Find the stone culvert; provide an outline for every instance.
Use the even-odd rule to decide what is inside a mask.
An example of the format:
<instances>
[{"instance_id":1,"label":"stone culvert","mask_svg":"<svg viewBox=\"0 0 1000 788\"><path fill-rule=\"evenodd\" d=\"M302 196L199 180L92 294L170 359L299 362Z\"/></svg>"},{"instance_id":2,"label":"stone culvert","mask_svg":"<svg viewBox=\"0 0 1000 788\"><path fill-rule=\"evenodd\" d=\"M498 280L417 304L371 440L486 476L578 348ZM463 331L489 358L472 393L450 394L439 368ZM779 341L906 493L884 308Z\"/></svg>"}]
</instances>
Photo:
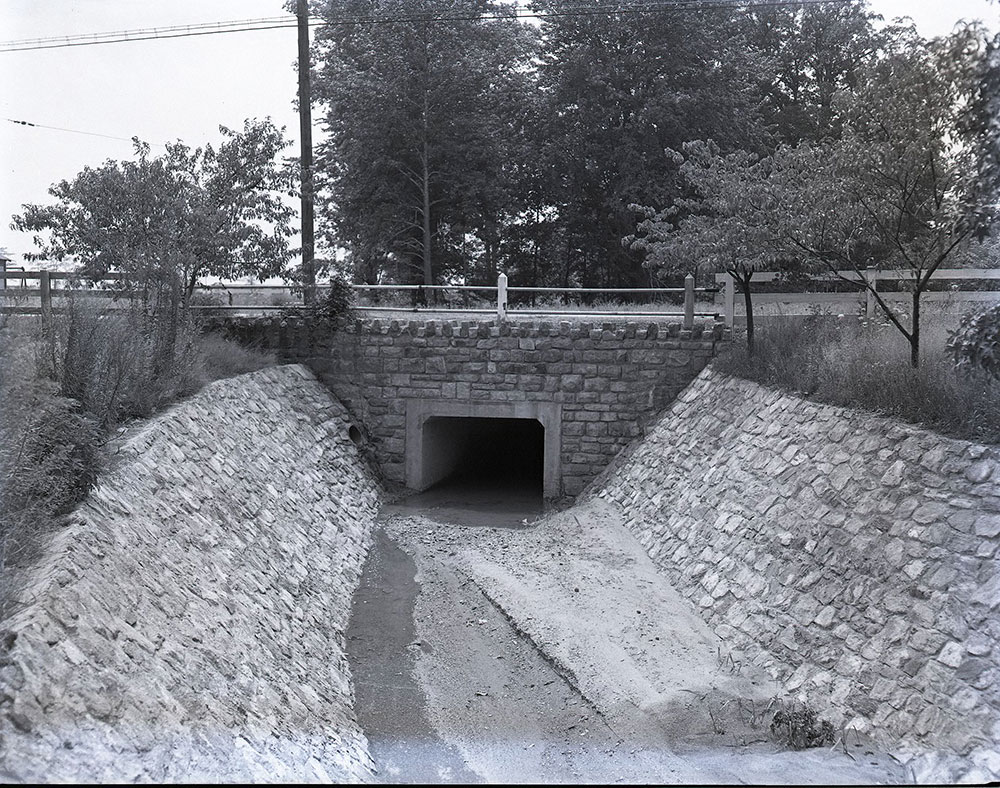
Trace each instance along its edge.
<instances>
[{"instance_id":1,"label":"stone culvert","mask_svg":"<svg viewBox=\"0 0 1000 788\"><path fill-rule=\"evenodd\" d=\"M21 611L4 623L0 639L0 779L34 782L363 781L371 778L371 760L353 712L353 685L344 654L343 634L379 500L377 486L358 458L344 410L303 366L285 366L219 382L149 422L121 448L118 461L53 542L25 595Z\"/></svg>"},{"instance_id":2,"label":"stone culvert","mask_svg":"<svg viewBox=\"0 0 1000 788\"><path fill-rule=\"evenodd\" d=\"M683 393L655 427L592 486L591 491L619 507L629 526L676 587L696 604L721 637L773 672L786 688L844 726L870 731L888 742L908 742L965 756L986 774L1000 775L1000 450L960 441L872 415L811 402L746 381L730 378L708 369Z\"/></svg>"}]
</instances>

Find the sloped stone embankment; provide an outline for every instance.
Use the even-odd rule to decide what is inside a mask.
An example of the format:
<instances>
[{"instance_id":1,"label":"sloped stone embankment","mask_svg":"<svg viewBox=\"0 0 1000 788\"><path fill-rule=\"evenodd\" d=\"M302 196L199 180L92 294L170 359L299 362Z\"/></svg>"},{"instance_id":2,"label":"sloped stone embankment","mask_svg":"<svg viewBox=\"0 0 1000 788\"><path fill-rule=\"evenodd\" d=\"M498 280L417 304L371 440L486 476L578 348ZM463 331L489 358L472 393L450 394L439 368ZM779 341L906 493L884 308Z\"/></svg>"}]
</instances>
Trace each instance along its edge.
<instances>
[{"instance_id":1,"label":"sloped stone embankment","mask_svg":"<svg viewBox=\"0 0 1000 788\"><path fill-rule=\"evenodd\" d=\"M378 503L377 486L358 459L344 411L303 367L289 365L222 381L146 424L121 450L121 458L54 541L25 597L26 606L0 631L0 778L31 782L362 781L371 777L371 760L353 712L353 687L343 648L343 634Z\"/></svg>"},{"instance_id":2,"label":"sloped stone embankment","mask_svg":"<svg viewBox=\"0 0 1000 788\"><path fill-rule=\"evenodd\" d=\"M769 669L792 692L847 726L968 756L989 774L1000 772L1000 452L855 411L813 403L708 369L681 395L657 425L589 489L619 508L627 523L674 585L695 604L724 640Z\"/></svg>"}]
</instances>

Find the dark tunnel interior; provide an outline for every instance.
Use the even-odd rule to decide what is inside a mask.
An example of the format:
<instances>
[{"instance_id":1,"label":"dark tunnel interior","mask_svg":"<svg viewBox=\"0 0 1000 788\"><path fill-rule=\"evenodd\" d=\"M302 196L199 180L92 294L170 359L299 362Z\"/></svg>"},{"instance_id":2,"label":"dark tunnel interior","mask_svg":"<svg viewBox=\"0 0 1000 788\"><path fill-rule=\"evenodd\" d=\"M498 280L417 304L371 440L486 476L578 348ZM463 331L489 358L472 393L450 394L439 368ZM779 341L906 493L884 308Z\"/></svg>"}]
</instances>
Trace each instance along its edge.
<instances>
[{"instance_id":1,"label":"dark tunnel interior","mask_svg":"<svg viewBox=\"0 0 1000 788\"><path fill-rule=\"evenodd\" d=\"M542 494L544 461L544 426L534 419L462 417L433 417L424 424L423 451L424 479L435 489L443 486L494 489L509 488L521 494Z\"/></svg>"}]
</instances>

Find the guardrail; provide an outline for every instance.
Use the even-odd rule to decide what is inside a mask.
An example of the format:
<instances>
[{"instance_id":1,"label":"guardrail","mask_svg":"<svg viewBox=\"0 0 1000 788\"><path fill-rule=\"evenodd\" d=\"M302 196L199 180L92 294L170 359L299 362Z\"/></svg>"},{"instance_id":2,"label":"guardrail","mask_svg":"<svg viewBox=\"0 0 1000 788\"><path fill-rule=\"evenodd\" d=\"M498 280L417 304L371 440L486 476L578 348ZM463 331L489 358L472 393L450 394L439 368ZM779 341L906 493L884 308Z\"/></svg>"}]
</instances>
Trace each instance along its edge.
<instances>
[{"instance_id":1,"label":"guardrail","mask_svg":"<svg viewBox=\"0 0 1000 788\"><path fill-rule=\"evenodd\" d=\"M716 297L717 288L696 288L694 277L689 274L682 288L559 288L508 286L506 275L500 273L496 286L436 285L351 285L357 294L387 292L408 293L414 298L410 306L360 304L352 308L362 312L437 312L477 314L495 314L500 321L513 316L563 315L572 316L682 317L684 327L691 328L696 317L720 318L718 311L696 311L697 295ZM31 306L0 305L0 312L51 315L54 309L52 302L70 292L84 292L90 296L118 299L127 294L120 290L94 287L82 290L72 284L80 278L74 273L41 271L0 271L0 280L19 280L23 286L0 291L0 296L30 298ZM197 292L223 294L228 304L191 304L193 310L264 313L289 310L302 306L301 293L288 286L227 284L212 285L199 285ZM589 308L582 306L578 309L521 307L509 305L510 295L554 295L577 299L607 295L627 295L651 298L671 295L684 297L682 311L636 309L627 311ZM283 303L235 304L234 294L270 295L274 298L291 299ZM463 304L428 304L428 295L459 293L463 298ZM475 294L490 306L469 306L469 294ZM121 280L121 275L110 275L97 282ZM38 287L23 287L27 280L38 281ZM318 286L320 293L326 288Z\"/></svg>"},{"instance_id":2,"label":"guardrail","mask_svg":"<svg viewBox=\"0 0 1000 788\"><path fill-rule=\"evenodd\" d=\"M902 282L913 281L917 276L911 271L868 268L862 273L852 270L812 278L812 284L833 284L847 279L858 282L858 290L853 292L752 292L754 306L771 303L794 304L830 303L835 304L857 303L860 295L864 294L866 316L871 319L876 315L877 301L871 291L865 288L862 282L869 282L886 302L909 300L911 294L906 291L895 292L879 290L878 282L897 281ZM922 299L931 302L955 301L980 302L1000 302L1000 290L972 290L955 288L947 290L928 290L923 293ZM1000 281L1000 269L940 269L932 275L930 282L962 281ZM716 274L715 278L720 290L725 325L732 326L735 315L736 292L735 281L730 274ZM750 283L764 283L778 281L782 275L776 272L755 272Z\"/></svg>"}]
</instances>

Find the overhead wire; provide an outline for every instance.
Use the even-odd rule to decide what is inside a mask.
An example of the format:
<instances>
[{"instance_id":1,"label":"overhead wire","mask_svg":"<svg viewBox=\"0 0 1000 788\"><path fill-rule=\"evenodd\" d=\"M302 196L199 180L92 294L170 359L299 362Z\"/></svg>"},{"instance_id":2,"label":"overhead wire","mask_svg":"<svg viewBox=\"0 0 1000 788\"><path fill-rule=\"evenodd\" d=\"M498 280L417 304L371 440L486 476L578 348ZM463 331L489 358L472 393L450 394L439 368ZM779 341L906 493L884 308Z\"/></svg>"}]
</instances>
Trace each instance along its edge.
<instances>
[{"instance_id":1,"label":"overhead wire","mask_svg":"<svg viewBox=\"0 0 1000 788\"><path fill-rule=\"evenodd\" d=\"M8 118L3 118L8 122L19 125L78 134L98 137L129 142L133 141L130 139L106 134L52 126L37 123L23 120Z\"/></svg>"},{"instance_id":2,"label":"overhead wire","mask_svg":"<svg viewBox=\"0 0 1000 788\"><path fill-rule=\"evenodd\" d=\"M394 24L421 22L435 24L459 21L478 21L602 16L632 13L642 14L673 13L680 11L771 8L778 7L804 7L824 5L845 5L856 0L673 0L673 2L641 3L622 3L601 7L573 7L560 10L541 11L512 7L507 11L484 14L454 14L356 17L331 20L316 18L316 27ZM258 31L296 27L296 17L291 16L142 29L0 42L0 52L9 52L73 47Z\"/></svg>"}]
</instances>

